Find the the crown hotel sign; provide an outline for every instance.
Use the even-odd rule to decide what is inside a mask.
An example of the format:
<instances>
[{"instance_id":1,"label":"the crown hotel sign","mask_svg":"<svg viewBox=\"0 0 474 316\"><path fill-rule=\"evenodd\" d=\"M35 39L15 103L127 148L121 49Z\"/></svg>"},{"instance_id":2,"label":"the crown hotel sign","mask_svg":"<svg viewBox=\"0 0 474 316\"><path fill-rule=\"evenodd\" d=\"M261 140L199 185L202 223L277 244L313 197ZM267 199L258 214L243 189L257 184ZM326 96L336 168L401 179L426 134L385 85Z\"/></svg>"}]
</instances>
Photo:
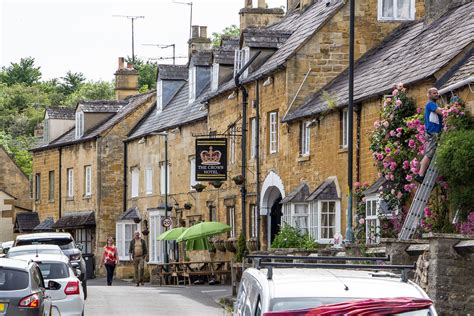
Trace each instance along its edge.
<instances>
[{"instance_id":1,"label":"the crown hotel sign","mask_svg":"<svg viewBox=\"0 0 474 316\"><path fill-rule=\"evenodd\" d=\"M206 181L227 180L227 138L210 138L208 139L196 139L196 181Z\"/></svg>"}]
</instances>

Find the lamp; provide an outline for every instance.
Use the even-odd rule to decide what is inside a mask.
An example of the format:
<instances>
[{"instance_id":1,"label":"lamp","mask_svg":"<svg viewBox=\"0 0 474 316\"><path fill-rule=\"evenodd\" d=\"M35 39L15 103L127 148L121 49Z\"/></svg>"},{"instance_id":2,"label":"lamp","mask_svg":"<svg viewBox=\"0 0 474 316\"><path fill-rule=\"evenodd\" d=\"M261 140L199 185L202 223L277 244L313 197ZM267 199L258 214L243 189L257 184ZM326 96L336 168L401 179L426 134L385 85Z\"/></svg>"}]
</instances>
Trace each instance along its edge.
<instances>
[{"instance_id":1,"label":"lamp","mask_svg":"<svg viewBox=\"0 0 474 316\"><path fill-rule=\"evenodd\" d=\"M237 98L236 97L235 91L233 91L228 97L227 99L230 100Z\"/></svg>"},{"instance_id":2,"label":"lamp","mask_svg":"<svg viewBox=\"0 0 474 316\"><path fill-rule=\"evenodd\" d=\"M273 81L272 82L272 77L268 77L263 83L263 87L265 87L271 85Z\"/></svg>"}]
</instances>

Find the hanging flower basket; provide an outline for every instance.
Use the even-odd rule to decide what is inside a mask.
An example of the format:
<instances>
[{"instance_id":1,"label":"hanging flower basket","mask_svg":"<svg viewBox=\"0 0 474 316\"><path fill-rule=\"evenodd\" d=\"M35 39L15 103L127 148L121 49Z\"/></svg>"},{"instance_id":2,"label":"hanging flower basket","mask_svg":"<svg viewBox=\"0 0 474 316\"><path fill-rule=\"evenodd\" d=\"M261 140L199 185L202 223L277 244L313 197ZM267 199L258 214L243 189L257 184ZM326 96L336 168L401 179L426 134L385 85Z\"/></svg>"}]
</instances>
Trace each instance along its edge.
<instances>
[{"instance_id":1,"label":"hanging flower basket","mask_svg":"<svg viewBox=\"0 0 474 316\"><path fill-rule=\"evenodd\" d=\"M192 208L192 204L190 202L186 202L184 205L184 207L186 210L190 210Z\"/></svg>"},{"instance_id":2,"label":"hanging flower basket","mask_svg":"<svg viewBox=\"0 0 474 316\"><path fill-rule=\"evenodd\" d=\"M193 188L198 192L202 192L206 187L207 186L200 183L198 183L195 185L191 187Z\"/></svg>"},{"instance_id":3,"label":"hanging flower basket","mask_svg":"<svg viewBox=\"0 0 474 316\"><path fill-rule=\"evenodd\" d=\"M141 218L140 217L136 217L132 220L135 221L133 222L137 224L141 222Z\"/></svg>"},{"instance_id":4,"label":"hanging flower basket","mask_svg":"<svg viewBox=\"0 0 474 316\"><path fill-rule=\"evenodd\" d=\"M209 182L212 186L216 188L220 188L222 186L223 182L221 181L211 181L213 182Z\"/></svg>"},{"instance_id":5,"label":"hanging flower basket","mask_svg":"<svg viewBox=\"0 0 474 316\"><path fill-rule=\"evenodd\" d=\"M214 244L214 242L211 238L211 240L209 240L209 252L213 252L214 253L216 252L216 248Z\"/></svg>"},{"instance_id":6,"label":"hanging flower basket","mask_svg":"<svg viewBox=\"0 0 474 316\"><path fill-rule=\"evenodd\" d=\"M235 253L237 249L237 242L236 238L229 238L225 240L225 247L227 251L233 252Z\"/></svg>"},{"instance_id":7,"label":"hanging flower basket","mask_svg":"<svg viewBox=\"0 0 474 316\"><path fill-rule=\"evenodd\" d=\"M245 179L242 175L238 175L236 176L235 176L231 179L234 181L236 185L242 185L244 183Z\"/></svg>"},{"instance_id":8,"label":"hanging flower basket","mask_svg":"<svg viewBox=\"0 0 474 316\"><path fill-rule=\"evenodd\" d=\"M220 239L217 239L213 241L213 243L216 249L222 252L226 252L225 241Z\"/></svg>"},{"instance_id":9,"label":"hanging flower basket","mask_svg":"<svg viewBox=\"0 0 474 316\"><path fill-rule=\"evenodd\" d=\"M144 236L148 236L149 235L149 231L146 227L142 232L142 233Z\"/></svg>"},{"instance_id":10,"label":"hanging flower basket","mask_svg":"<svg viewBox=\"0 0 474 316\"><path fill-rule=\"evenodd\" d=\"M250 239L246 241L246 245L248 250L251 251L256 251L257 249L257 242L256 238L250 238Z\"/></svg>"}]
</instances>

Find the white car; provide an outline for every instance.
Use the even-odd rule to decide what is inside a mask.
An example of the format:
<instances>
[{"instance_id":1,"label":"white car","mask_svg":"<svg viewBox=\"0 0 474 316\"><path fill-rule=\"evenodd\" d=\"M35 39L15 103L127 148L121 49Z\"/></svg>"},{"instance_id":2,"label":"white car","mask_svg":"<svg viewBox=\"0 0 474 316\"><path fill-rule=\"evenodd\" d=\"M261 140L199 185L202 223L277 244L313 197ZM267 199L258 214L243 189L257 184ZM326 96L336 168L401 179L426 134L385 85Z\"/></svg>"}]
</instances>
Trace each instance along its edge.
<instances>
[{"instance_id":1,"label":"white car","mask_svg":"<svg viewBox=\"0 0 474 316\"><path fill-rule=\"evenodd\" d=\"M6 257L11 258L27 255L45 254L60 255L64 255L63 251L62 251L58 245L46 245L48 244L43 245L29 245L12 247L7 251Z\"/></svg>"},{"instance_id":2,"label":"white car","mask_svg":"<svg viewBox=\"0 0 474 316\"><path fill-rule=\"evenodd\" d=\"M397 313L397 315L413 315L433 316L437 314L426 293L416 284L390 272L378 272L355 269L354 265L344 268L332 269L330 264L325 267L318 267L314 264L300 264L285 263L279 266L274 263L263 264L256 268L248 268L243 272L234 308L233 315L242 316L302 315L309 310L325 305L345 302L346 305L357 304L361 300L374 299L370 302L382 307L394 303L396 297L424 303L422 309L415 311ZM340 308L333 310L340 312ZM378 315L389 315L381 313Z\"/></svg>"},{"instance_id":3,"label":"white car","mask_svg":"<svg viewBox=\"0 0 474 316\"><path fill-rule=\"evenodd\" d=\"M14 257L17 259L30 261L31 260L38 264L42 273L44 279L49 288L46 292L51 297L53 305L53 311L52 315L71 316L79 316L83 314L85 303L84 298L84 294L81 283L77 276L80 272L80 270L72 268L68 257L64 255L42 254L37 254L20 256Z\"/></svg>"}]
</instances>

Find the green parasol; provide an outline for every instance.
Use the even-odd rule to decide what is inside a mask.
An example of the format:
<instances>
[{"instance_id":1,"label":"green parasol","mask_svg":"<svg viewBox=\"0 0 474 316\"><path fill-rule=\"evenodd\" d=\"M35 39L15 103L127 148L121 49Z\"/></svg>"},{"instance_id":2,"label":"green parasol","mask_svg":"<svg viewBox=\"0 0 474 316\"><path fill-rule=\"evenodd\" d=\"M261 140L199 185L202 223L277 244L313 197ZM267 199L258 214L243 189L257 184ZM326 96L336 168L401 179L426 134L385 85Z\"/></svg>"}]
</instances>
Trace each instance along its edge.
<instances>
[{"instance_id":1,"label":"green parasol","mask_svg":"<svg viewBox=\"0 0 474 316\"><path fill-rule=\"evenodd\" d=\"M157 237L157 240L175 240L188 228L184 227L177 227L170 230L164 232Z\"/></svg>"},{"instance_id":2,"label":"green parasol","mask_svg":"<svg viewBox=\"0 0 474 316\"><path fill-rule=\"evenodd\" d=\"M231 230L231 226L218 222L214 222L202 222L195 225L191 227L186 230L176 239L178 242L207 237L223 233Z\"/></svg>"}]
</instances>

